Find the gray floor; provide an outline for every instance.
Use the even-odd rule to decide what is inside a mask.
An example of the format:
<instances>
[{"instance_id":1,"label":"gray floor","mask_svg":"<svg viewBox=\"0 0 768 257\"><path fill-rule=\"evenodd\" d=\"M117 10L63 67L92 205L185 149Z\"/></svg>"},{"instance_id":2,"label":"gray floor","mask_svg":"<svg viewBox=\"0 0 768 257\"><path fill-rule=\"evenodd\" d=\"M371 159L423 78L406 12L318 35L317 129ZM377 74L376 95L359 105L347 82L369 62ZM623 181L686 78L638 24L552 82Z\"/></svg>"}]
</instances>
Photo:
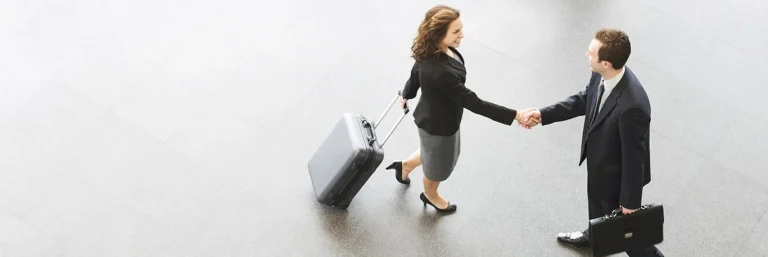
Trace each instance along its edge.
<instances>
[{"instance_id":1,"label":"gray floor","mask_svg":"<svg viewBox=\"0 0 768 257\"><path fill-rule=\"evenodd\" d=\"M588 256L590 252L573 250L555 243L556 232L584 229L587 219L584 167L577 167L581 119L532 130L504 126L468 112L463 125L463 156L453 177L441 186L441 193L459 205L458 212L450 216L436 215L433 209L423 209L419 199L421 170L414 172L415 185L403 187L383 167L375 173L346 212L324 207L315 201L305 163L344 111L376 118L405 80L412 61L408 58L410 41L424 12L438 2L405 0L377 1L344 0L224 1L31 1L0 1L0 239L0 256ZM666 209L665 241L658 246L669 256L768 256L768 109L764 108L768 36L768 2L756 0L717 1L649 0L633 1L499 0L455 0L442 2L462 9L466 35L461 50L467 61L469 86L483 98L513 108L540 107L562 99L583 88L590 73L584 55L593 32L601 26L624 28L634 43L629 65L644 83L653 104L652 145L653 182L645 189L644 202L664 202ZM406 157L418 146L417 134L410 115L387 144L384 164ZM386 118L382 135L397 116Z\"/></svg>"}]
</instances>

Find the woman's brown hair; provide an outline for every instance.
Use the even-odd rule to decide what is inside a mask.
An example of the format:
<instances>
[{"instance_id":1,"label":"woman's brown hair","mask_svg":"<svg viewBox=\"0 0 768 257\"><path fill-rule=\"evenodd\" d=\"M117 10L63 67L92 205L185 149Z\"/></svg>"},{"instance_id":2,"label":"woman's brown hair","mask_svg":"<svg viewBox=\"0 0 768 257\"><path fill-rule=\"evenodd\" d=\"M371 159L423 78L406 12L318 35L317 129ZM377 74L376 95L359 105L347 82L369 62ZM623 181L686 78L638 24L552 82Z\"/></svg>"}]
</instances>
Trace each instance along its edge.
<instances>
[{"instance_id":1,"label":"woman's brown hair","mask_svg":"<svg viewBox=\"0 0 768 257\"><path fill-rule=\"evenodd\" d=\"M458 10L444 5L438 5L427 11L424 19L420 25L418 30L418 34L414 40L411 50L412 50L412 57L418 62L431 55L440 52L442 50L442 42L446 35L449 27L451 23L460 17L460 14Z\"/></svg>"}]
</instances>

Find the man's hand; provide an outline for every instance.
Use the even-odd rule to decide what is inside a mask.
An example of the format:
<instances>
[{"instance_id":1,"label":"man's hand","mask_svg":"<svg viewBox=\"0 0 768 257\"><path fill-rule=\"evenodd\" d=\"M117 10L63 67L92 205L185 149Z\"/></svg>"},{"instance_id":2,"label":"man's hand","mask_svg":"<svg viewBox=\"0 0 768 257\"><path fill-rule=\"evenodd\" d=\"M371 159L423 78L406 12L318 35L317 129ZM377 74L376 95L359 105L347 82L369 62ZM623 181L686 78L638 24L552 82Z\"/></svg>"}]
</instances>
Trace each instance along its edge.
<instances>
[{"instance_id":1,"label":"man's hand","mask_svg":"<svg viewBox=\"0 0 768 257\"><path fill-rule=\"evenodd\" d=\"M541 115L540 111L536 108L529 108L518 112L516 119L521 127L529 129L541 123Z\"/></svg>"},{"instance_id":2,"label":"man's hand","mask_svg":"<svg viewBox=\"0 0 768 257\"><path fill-rule=\"evenodd\" d=\"M632 210L634 209L630 209L624 208L622 205L621 209L623 214L626 215L630 214L636 211L636 209Z\"/></svg>"},{"instance_id":3,"label":"man's hand","mask_svg":"<svg viewBox=\"0 0 768 257\"><path fill-rule=\"evenodd\" d=\"M401 107L404 109L408 100L409 99L402 98L401 101Z\"/></svg>"}]
</instances>

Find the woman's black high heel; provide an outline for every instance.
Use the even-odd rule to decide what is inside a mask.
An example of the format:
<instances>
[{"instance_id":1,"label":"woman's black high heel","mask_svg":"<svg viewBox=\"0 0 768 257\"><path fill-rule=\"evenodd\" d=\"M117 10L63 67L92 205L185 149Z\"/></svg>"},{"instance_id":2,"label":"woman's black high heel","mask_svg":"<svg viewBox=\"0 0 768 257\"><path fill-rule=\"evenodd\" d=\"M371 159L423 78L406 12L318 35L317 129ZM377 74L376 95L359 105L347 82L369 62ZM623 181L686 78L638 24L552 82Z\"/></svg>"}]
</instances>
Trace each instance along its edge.
<instances>
[{"instance_id":1,"label":"woman's black high heel","mask_svg":"<svg viewBox=\"0 0 768 257\"><path fill-rule=\"evenodd\" d=\"M396 161L398 162L394 162L386 168L387 170L394 169L396 174L395 173L397 181L403 184L410 184L411 181L410 178L406 178L404 181L402 178L402 161Z\"/></svg>"},{"instance_id":2,"label":"woman's black high heel","mask_svg":"<svg viewBox=\"0 0 768 257\"><path fill-rule=\"evenodd\" d=\"M428 204L435 208L438 212L453 212L457 210L457 205L453 203L449 202L448 201L448 205L445 209L441 209L435 206L432 202L428 200L424 193L421 193L420 196L421 201L425 204L423 205L426 206Z\"/></svg>"}]
</instances>

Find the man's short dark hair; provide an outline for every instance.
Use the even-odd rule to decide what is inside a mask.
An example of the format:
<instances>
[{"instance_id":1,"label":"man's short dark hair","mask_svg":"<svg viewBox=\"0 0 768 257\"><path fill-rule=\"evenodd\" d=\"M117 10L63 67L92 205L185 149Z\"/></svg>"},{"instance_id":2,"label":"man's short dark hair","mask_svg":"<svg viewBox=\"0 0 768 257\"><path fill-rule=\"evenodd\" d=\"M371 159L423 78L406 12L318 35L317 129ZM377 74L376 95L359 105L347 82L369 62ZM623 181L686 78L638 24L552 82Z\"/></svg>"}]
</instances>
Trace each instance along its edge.
<instances>
[{"instance_id":1,"label":"man's short dark hair","mask_svg":"<svg viewBox=\"0 0 768 257\"><path fill-rule=\"evenodd\" d=\"M608 29L604 28L597 31L594 38L601 42L603 45L598 51L598 57L599 61L607 61L611 63L614 69L621 69L626 64L631 52L631 44L628 35L622 31L617 29Z\"/></svg>"}]
</instances>

